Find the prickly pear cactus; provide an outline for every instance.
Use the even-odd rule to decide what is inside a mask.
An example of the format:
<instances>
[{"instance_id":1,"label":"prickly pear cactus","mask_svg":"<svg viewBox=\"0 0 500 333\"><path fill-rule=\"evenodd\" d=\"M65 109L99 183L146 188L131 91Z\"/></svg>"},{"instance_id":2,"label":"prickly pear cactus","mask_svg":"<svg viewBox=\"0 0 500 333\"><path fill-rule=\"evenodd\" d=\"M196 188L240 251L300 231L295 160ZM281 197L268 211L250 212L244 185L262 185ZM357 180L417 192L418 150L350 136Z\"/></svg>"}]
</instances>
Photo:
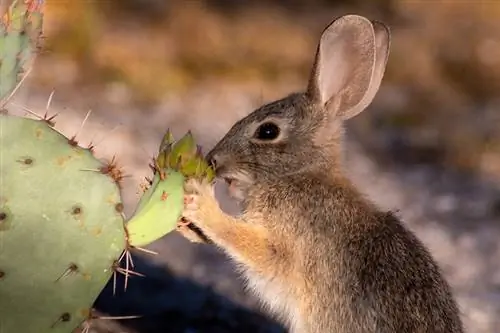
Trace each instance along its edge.
<instances>
[{"instance_id":1,"label":"prickly pear cactus","mask_svg":"<svg viewBox=\"0 0 500 333\"><path fill-rule=\"evenodd\" d=\"M40 45L41 40L43 17L43 0L14 0L6 14L0 18L0 104L4 104L4 100L12 93L27 69L31 65Z\"/></svg>"},{"instance_id":2,"label":"prickly pear cactus","mask_svg":"<svg viewBox=\"0 0 500 333\"><path fill-rule=\"evenodd\" d=\"M203 159L190 133L175 142L169 132L165 136L153 166L154 173L149 189L144 193L134 214L128 223L124 221L119 187L116 182L116 167L99 161L93 155L91 150L79 147L75 141L60 134L47 121L30 119L2 114L0 120L0 211L0 316L2 329L6 332L43 333L66 333L88 319L93 303L114 273L141 275L118 265L131 249L140 248L162 237L176 228L183 206L183 184L188 177L213 178L213 171Z\"/></svg>"},{"instance_id":3,"label":"prickly pear cactus","mask_svg":"<svg viewBox=\"0 0 500 333\"><path fill-rule=\"evenodd\" d=\"M122 177L121 170L113 163L103 163L94 156L91 148L81 148L74 138L68 138L55 129L53 118L31 119L9 115L2 110L20 84L23 72L36 53L41 30L42 14L42 0L14 0L7 15L0 21L0 332L45 333L69 333L82 324L84 333L95 318L92 307L107 282L118 273L127 276L142 274L132 271L130 251L134 249L146 251L142 247L162 237L175 229L178 224L183 205L183 185L187 178L194 177L213 178L213 171L205 161L190 132L176 142L168 130L161 143L158 154L152 161L153 176L131 219L125 223L119 183Z\"/></svg>"}]
</instances>

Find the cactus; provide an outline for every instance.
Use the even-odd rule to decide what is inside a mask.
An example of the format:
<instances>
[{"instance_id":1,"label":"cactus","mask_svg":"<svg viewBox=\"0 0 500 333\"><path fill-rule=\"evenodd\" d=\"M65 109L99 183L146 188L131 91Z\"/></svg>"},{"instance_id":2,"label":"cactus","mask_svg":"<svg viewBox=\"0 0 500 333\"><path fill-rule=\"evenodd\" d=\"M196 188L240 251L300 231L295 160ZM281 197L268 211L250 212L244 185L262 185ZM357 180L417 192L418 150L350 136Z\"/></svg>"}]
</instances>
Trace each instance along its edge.
<instances>
[{"instance_id":1,"label":"cactus","mask_svg":"<svg viewBox=\"0 0 500 333\"><path fill-rule=\"evenodd\" d=\"M128 251L148 244L174 230L180 217L183 203L183 183L187 177L213 177L213 172L196 148L192 135L188 133L179 141L162 142L162 148L154 161L154 174L150 186L143 195L132 218L126 223L122 211L118 173L115 165L102 163L93 156L91 149L79 147L74 140L59 133L45 120L37 120L2 114L0 118L1 181L0 204L0 326L6 331L68 333L89 317L93 303L113 274L138 274L117 264L128 259ZM168 131L165 138L172 138Z\"/></svg>"},{"instance_id":2,"label":"cactus","mask_svg":"<svg viewBox=\"0 0 500 333\"><path fill-rule=\"evenodd\" d=\"M120 191L121 171L114 162L104 163L94 156L92 149L80 147L74 138L68 138L55 129L53 118L29 119L0 112L0 332L44 333L69 333L85 322L86 332L93 317L92 306L107 282L117 274L142 275L131 270L131 249L139 249L176 229L183 206L183 183L189 177L204 177L210 180L215 176L210 166L205 162L190 132L176 142L169 130L164 136L152 165L153 176L131 219L126 223ZM29 61L35 58L38 41L31 36L40 36L42 17L41 1L15 1L2 21L3 34L0 38L0 94L1 108L9 100L22 80L21 75Z\"/></svg>"},{"instance_id":3,"label":"cactus","mask_svg":"<svg viewBox=\"0 0 500 333\"><path fill-rule=\"evenodd\" d=\"M40 46L42 32L43 18L43 0L14 0L5 15L0 18L0 107L4 105L7 98L14 92L16 87L22 80L21 78L25 73L32 63Z\"/></svg>"}]
</instances>

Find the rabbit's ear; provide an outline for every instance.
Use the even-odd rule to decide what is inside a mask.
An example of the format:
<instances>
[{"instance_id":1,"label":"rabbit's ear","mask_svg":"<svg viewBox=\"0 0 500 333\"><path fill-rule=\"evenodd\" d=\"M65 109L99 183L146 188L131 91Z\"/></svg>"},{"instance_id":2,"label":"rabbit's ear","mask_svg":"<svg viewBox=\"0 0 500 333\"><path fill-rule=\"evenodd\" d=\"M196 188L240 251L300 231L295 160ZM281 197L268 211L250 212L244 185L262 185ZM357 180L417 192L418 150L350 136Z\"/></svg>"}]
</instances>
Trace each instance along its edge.
<instances>
[{"instance_id":1,"label":"rabbit's ear","mask_svg":"<svg viewBox=\"0 0 500 333\"><path fill-rule=\"evenodd\" d=\"M335 20L324 30L319 43L307 93L311 100L332 114L344 120L354 117L362 111L371 103L379 88L385 71L390 47L390 33L388 28L380 22L373 22L361 16L353 15L346 15Z\"/></svg>"}]
</instances>

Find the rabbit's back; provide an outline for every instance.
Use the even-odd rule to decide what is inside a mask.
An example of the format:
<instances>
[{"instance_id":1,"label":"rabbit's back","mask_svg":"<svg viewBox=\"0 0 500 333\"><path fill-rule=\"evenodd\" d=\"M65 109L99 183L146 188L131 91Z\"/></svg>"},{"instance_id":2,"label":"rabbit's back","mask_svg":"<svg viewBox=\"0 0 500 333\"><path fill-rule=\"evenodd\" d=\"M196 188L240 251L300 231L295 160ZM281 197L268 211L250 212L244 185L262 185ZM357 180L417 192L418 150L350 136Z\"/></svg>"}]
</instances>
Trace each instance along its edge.
<instances>
[{"instance_id":1,"label":"rabbit's back","mask_svg":"<svg viewBox=\"0 0 500 333\"><path fill-rule=\"evenodd\" d=\"M404 226L393 213L375 213L373 226L361 227L361 230L348 235L345 240L344 264L346 268L342 281L351 292L353 313L365 314L368 323L375 326L373 332L413 332L458 333L463 332L458 307L453 298L448 284L443 277L438 266L420 241L411 233ZM367 332L362 329L358 332Z\"/></svg>"}]
</instances>

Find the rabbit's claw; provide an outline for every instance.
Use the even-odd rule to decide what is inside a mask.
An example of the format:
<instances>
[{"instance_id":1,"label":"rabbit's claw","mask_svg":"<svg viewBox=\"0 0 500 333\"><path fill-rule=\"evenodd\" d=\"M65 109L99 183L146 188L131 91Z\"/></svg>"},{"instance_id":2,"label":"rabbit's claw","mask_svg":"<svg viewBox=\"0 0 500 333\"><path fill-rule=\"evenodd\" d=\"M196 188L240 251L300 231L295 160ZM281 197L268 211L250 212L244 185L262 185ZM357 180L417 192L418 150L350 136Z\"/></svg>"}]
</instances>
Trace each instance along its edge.
<instances>
[{"instance_id":1,"label":"rabbit's claw","mask_svg":"<svg viewBox=\"0 0 500 333\"><path fill-rule=\"evenodd\" d=\"M182 236L188 240L193 243L206 243L206 240L201 237L197 232L189 227L190 223L192 222L186 220L184 221L179 221L176 228L177 232L179 232Z\"/></svg>"}]
</instances>

